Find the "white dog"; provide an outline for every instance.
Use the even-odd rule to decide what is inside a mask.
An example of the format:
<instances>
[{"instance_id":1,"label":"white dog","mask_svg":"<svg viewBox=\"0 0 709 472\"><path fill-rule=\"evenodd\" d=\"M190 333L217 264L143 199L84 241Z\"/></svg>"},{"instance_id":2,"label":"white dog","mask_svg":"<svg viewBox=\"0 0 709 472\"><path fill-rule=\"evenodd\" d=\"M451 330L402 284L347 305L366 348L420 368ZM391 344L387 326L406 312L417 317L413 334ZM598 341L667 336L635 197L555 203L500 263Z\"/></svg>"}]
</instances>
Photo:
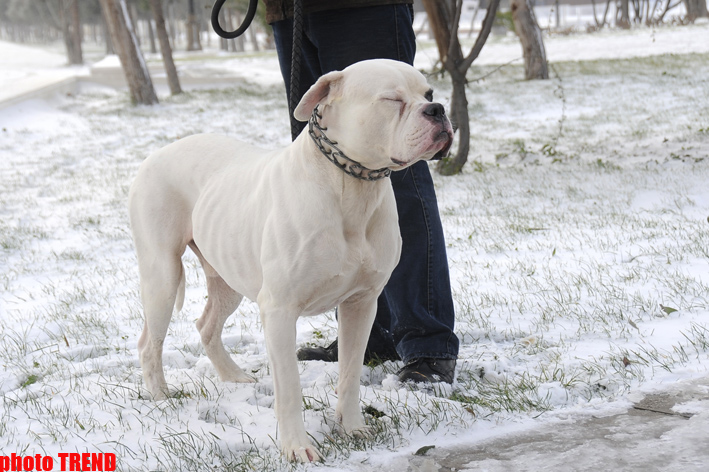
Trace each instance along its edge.
<instances>
[{"instance_id":1,"label":"white dog","mask_svg":"<svg viewBox=\"0 0 709 472\"><path fill-rule=\"evenodd\" d=\"M165 398L168 392L162 364L162 349L174 307L180 310L184 296L184 270L180 258L188 246L197 254L207 276L208 302L197 325L206 353L223 381L254 382L230 357L220 340L224 322L245 296L258 303L273 375L281 449L290 460L313 461L321 457L307 437L301 411L302 400L296 356L296 319L301 316L317 315L339 305L339 369L337 418L346 433L366 434L366 428L359 406L359 384L365 348L376 311L376 300L399 260L401 244L395 200L388 174L447 151L454 133L441 105L432 102L431 90L424 77L410 65L388 60L365 61L321 77L303 98L295 111L296 118L311 125L288 148L268 152L223 135L195 135L155 151L141 166L129 194L130 220L138 258L145 323L138 347L146 385L155 399Z\"/></svg>"}]
</instances>

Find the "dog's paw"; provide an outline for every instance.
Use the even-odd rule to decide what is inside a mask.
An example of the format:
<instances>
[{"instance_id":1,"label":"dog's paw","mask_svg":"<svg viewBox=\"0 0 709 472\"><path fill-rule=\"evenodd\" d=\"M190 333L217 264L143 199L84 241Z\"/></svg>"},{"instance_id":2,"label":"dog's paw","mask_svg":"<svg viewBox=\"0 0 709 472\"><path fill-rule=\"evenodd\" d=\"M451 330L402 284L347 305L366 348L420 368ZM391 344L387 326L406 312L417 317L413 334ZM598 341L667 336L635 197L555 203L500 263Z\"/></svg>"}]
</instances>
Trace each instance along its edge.
<instances>
[{"instance_id":1,"label":"dog's paw","mask_svg":"<svg viewBox=\"0 0 709 472\"><path fill-rule=\"evenodd\" d=\"M226 361L220 363L218 359L211 359L214 367L221 381L225 382L244 383L254 383L257 381L253 377L247 374L230 358L226 356Z\"/></svg>"},{"instance_id":2,"label":"dog's paw","mask_svg":"<svg viewBox=\"0 0 709 472\"><path fill-rule=\"evenodd\" d=\"M140 397L147 400L157 401L161 401L166 400L172 396L166 384L164 385L156 385L148 386L147 384L145 389L141 389L140 393Z\"/></svg>"},{"instance_id":3,"label":"dog's paw","mask_svg":"<svg viewBox=\"0 0 709 472\"><path fill-rule=\"evenodd\" d=\"M343 428L345 433L356 438L365 439L369 439L374 436L375 430L372 426L364 425L365 424L351 428Z\"/></svg>"},{"instance_id":4,"label":"dog's paw","mask_svg":"<svg viewBox=\"0 0 709 472\"><path fill-rule=\"evenodd\" d=\"M153 401L161 401L166 400L170 397L169 392L165 391L157 391L159 392L151 393L153 392L148 392L147 398Z\"/></svg>"},{"instance_id":5,"label":"dog's paw","mask_svg":"<svg viewBox=\"0 0 709 472\"><path fill-rule=\"evenodd\" d=\"M339 423L339 427L342 433L358 438L366 439L372 437L374 434L374 429L372 426L366 425L362 416L361 415L357 415L352 418L341 417Z\"/></svg>"},{"instance_id":6,"label":"dog's paw","mask_svg":"<svg viewBox=\"0 0 709 472\"><path fill-rule=\"evenodd\" d=\"M319 451L313 446L310 444L302 446L283 446L282 451L283 453L289 461L303 463L318 462L322 461L322 457Z\"/></svg>"},{"instance_id":7,"label":"dog's paw","mask_svg":"<svg viewBox=\"0 0 709 472\"><path fill-rule=\"evenodd\" d=\"M248 375L242 371L235 372L231 372L223 374L224 375L220 374L220 378L223 382L244 383L256 383L256 379Z\"/></svg>"}]
</instances>

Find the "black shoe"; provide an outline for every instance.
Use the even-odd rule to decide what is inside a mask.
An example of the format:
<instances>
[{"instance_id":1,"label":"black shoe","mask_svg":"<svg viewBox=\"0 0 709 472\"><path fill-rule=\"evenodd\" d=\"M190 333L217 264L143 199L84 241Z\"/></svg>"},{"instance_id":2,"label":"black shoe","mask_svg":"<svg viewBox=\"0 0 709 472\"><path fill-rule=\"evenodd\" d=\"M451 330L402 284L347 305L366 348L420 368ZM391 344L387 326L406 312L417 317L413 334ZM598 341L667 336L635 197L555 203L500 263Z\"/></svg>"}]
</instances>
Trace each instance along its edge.
<instances>
[{"instance_id":1,"label":"black shoe","mask_svg":"<svg viewBox=\"0 0 709 472\"><path fill-rule=\"evenodd\" d=\"M317 360L328 362L338 362L338 341L336 340L328 346L324 347L319 346L313 347L306 347L302 348L297 351L297 359L302 361ZM373 352L367 349L365 352L364 363L368 364L372 362L379 363L391 360L393 361L401 359L395 351L391 352Z\"/></svg>"},{"instance_id":2,"label":"black shoe","mask_svg":"<svg viewBox=\"0 0 709 472\"><path fill-rule=\"evenodd\" d=\"M328 362L338 362L338 343L336 339L333 343L326 347L319 346L311 347L303 347L297 351L297 359L302 361L317 360Z\"/></svg>"},{"instance_id":3,"label":"black shoe","mask_svg":"<svg viewBox=\"0 0 709 472\"><path fill-rule=\"evenodd\" d=\"M412 361L406 365L398 372L399 382L429 383L442 382L452 384L454 379L456 360L452 359L419 358Z\"/></svg>"}]
</instances>

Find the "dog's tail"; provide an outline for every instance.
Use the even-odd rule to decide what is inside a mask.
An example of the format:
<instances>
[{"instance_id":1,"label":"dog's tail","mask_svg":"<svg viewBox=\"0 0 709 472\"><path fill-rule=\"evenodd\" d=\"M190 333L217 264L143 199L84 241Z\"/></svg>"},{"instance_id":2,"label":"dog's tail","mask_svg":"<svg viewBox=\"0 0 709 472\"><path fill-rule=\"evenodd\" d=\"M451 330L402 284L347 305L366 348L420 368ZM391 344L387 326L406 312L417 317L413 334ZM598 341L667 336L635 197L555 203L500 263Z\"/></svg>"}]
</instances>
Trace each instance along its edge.
<instances>
[{"instance_id":1,"label":"dog's tail","mask_svg":"<svg viewBox=\"0 0 709 472\"><path fill-rule=\"evenodd\" d=\"M185 287L186 283L184 266L181 266L181 276L180 281L177 292L175 302L175 311L180 312L183 308L185 297Z\"/></svg>"}]
</instances>

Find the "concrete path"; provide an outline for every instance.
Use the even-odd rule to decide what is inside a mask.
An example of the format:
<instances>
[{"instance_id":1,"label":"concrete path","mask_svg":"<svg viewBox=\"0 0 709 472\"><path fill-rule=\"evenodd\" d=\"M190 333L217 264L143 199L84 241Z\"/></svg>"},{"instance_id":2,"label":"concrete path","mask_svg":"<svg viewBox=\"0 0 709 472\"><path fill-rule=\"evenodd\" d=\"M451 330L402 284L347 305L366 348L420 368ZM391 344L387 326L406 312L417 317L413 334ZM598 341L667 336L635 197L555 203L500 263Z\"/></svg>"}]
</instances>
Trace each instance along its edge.
<instances>
[{"instance_id":1,"label":"concrete path","mask_svg":"<svg viewBox=\"0 0 709 472\"><path fill-rule=\"evenodd\" d=\"M88 69L83 67L66 67L66 56L34 47L0 41L0 109L29 99L46 97L57 92L73 91L78 76L87 74Z\"/></svg>"},{"instance_id":2,"label":"concrete path","mask_svg":"<svg viewBox=\"0 0 709 472\"><path fill-rule=\"evenodd\" d=\"M126 79L117 56L108 56L92 65L78 66L66 66L66 55L30 46L0 41L0 109L31 99L49 98L57 93L78 93L81 83L97 84L114 88L127 88ZM177 65L182 88L231 85L254 79L266 83L278 83L282 81L274 52L248 58L249 68L243 68L244 57L221 55L217 52L205 53L182 53L176 53L176 57L182 57L183 61ZM168 93L167 80L162 61L159 56L152 55L147 58L152 81L159 93ZM191 61L192 55L200 60ZM203 57L212 57L211 62Z\"/></svg>"},{"instance_id":3,"label":"concrete path","mask_svg":"<svg viewBox=\"0 0 709 472\"><path fill-rule=\"evenodd\" d=\"M709 472L709 377L698 381L681 382L660 393L649 394L635 403L634 407L621 414L575 421L570 423L547 425L531 431L502 437L470 447L437 447L428 451L424 456L413 457L410 461L409 472L443 472L462 471L515 472L560 471L598 472L613 471L654 472Z\"/></svg>"}]
</instances>

